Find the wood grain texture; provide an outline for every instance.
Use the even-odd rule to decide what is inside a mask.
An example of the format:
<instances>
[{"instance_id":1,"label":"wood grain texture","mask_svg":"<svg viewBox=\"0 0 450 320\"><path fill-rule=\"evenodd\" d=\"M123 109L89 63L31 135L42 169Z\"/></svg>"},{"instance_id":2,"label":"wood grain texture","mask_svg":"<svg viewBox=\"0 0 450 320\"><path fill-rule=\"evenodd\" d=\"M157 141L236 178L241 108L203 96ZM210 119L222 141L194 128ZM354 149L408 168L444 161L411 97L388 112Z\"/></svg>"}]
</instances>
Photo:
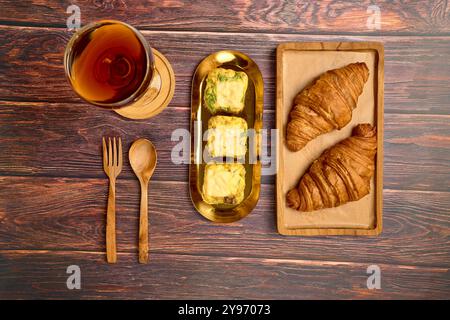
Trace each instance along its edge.
<instances>
[{"instance_id":1,"label":"wood grain texture","mask_svg":"<svg viewBox=\"0 0 450 320\"><path fill-rule=\"evenodd\" d=\"M381 31L367 28L368 7L373 1L236 1L225 3L218 1L75 0L70 3L80 5L82 24L104 18L120 19L143 29L145 37L171 61L176 75L176 92L171 104L163 113L150 120L128 121L113 113L87 106L77 98L65 79L62 60L65 46L72 33L65 29L68 2L36 0L14 1L0 0L0 173L0 298L186 298L190 299L233 298L349 298L435 298L446 299L450 293L450 214L450 129L449 125L450 79L450 12L448 1L440 0L402 2L376 1L381 10ZM257 207L248 217L236 223L216 225L205 220L194 210L188 194L187 165L173 165L170 159L171 148L178 142L170 140L174 128L188 128L191 78L197 63L208 54L221 49L234 49L244 52L257 62L263 74L265 86L264 128L274 128L275 92L275 48L279 43L296 41L383 41L385 46L385 130L384 231L378 238L328 237L296 238L279 236L275 226L274 176L263 177L261 197ZM160 161L150 185L149 204L151 259L148 265L138 265L139 185L127 161L116 185L118 264L110 267L105 261L105 225L108 182L101 170L100 138L104 135L121 135L125 140L125 151L136 137L146 137L155 142ZM77 263L82 269L82 290L66 290L66 267ZM366 290L367 265L379 264L382 271L382 290Z\"/></svg>"},{"instance_id":2,"label":"wood grain texture","mask_svg":"<svg viewBox=\"0 0 450 320\"><path fill-rule=\"evenodd\" d=\"M273 259L265 259L242 257L222 257L158 254L154 254L150 263L146 265L135 265L136 256L132 254L119 254L119 264L112 266L103 264L103 254L86 252L42 251L0 251L0 276L3 280L0 289L0 299L8 298L21 299L31 298L100 299L131 299L270 299L274 297L281 299L389 299L398 298L407 299L434 298L445 299L449 293L448 268L433 268L380 265L382 277L381 290L367 290L367 264L317 262L305 260ZM66 270L69 265L79 265L81 272L81 290L67 290L66 285L67 277Z\"/></svg>"},{"instance_id":3,"label":"wood grain texture","mask_svg":"<svg viewBox=\"0 0 450 320\"><path fill-rule=\"evenodd\" d=\"M224 49L239 50L249 55L260 67L265 85L264 105L267 110L275 110L275 48L279 43L301 41L383 41L385 46L385 113L419 113L448 114L448 106L450 102L450 65L445 62L450 60L450 37L358 37L303 35L247 34L196 33L176 32L157 32L145 31L144 35L155 48L159 49L171 62L175 72L176 82L175 94L171 104L178 106L189 106L192 75L199 61L212 52ZM64 77L63 54L66 44L72 33L61 29L9 27L0 26L0 100L65 102L80 102Z\"/></svg>"},{"instance_id":4,"label":"wood grain texture","mask_svg":"<svg viewBox=\"0 0 450 320\"><path fill-rule=\"evenodd\" d=\"M0 175L17 175L83 177L106 177L102 171L101 136L121 136L124 144L124 159L128 158L128 150L132 142L140 137L148 138L154 143L158 152L158 165L152 180L188 181L188 165L175 165L171 159L172 149L180 140L171 141L171 136L174 129L189 129L189 108L170 106L155 118L139 121L129 121L112 112L81 104L10 102L2 101L0 105L0 134L2 141L0 148ZM450 116L436 115L419 115L385 114L384 167L385 173L384 188L423 190L450 191ZM275 128L275 113L269 110L264 113L263 128ZM120 179L134 179L134 174L126 160ZM274 183L274 176L262 176L263 183Z\"/></svg>"},{"instance_id":5,"label":"wood grain texture","mask_svg":"<svg viewBox=\"0 0 450 320\"><path fill-rule=\"evenodd\" d=\"M325 0L325 1L270 0L256 1L218 1L198 1L166 0L162 1L144 0L127 1L123 0L78 0L69 2L80 7L82 24L102 19L115 19L122 20L142 28L165 30L187 30L229 32L310 33L358 33L409 34L437 34L450 32L450 9L446 0L394 2L386 0L373 1L367 0L357 2L348 0L340 1ZM65 12L69 4L61 0L46 1L40 0L13 2L6 0L0 0L1 9L0 20L3 24L53 26L66 27L66 19L71 15ZM374 14L373 4L380 8L381 22L381 30L368 26L368 21Z\"/></svg>"},{"instance_id":6,"label":"wood grain texture","mask_svg":"<svg viewBox=\"0 0 450 320\"><path fill-rule=\"evenodd\" d=\"M189 197L187 182L167 182L151 181L149 187L150 257L155 253L188 254L222 256L299 259L411 265L450 267L450 217L447 212L450 205L450 193L384 190L384 231L379 237L314 237L310 238L284 237L277 233L275 223L275 198L273 185L263 185L258 205L249 216L237 222L228 224L213 224L196 212ZM105 213L108 185L107 179L0 177L0 249L13 249L84 250L104 252ZM116 186L117 251L137 254L137 246L139 215L139 184L137 180L119 180Z\"/></svg>"}]
</instances>

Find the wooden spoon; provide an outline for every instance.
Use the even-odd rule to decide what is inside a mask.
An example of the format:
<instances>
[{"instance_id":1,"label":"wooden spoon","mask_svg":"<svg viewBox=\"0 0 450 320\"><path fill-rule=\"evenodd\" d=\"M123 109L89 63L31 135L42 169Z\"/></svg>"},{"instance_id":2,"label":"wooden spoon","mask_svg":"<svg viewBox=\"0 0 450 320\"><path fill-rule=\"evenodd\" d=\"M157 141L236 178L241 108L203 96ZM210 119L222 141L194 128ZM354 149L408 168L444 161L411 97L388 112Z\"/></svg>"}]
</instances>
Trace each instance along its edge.
<instances>
[{"instance_id":1,"label":"wooden spoon","mask_svg":"<svg viewBox=\"0 0 450 320\"><path fill-rule=\"evenodd\" d=\"M155 147L149 140L142 138L134 141L129 151L129 160L132 168L140 182L141 190L140 218L139 229L139 263L148 263L148 200L147 196L148 192L148 183L155 169L157 161L157 153Z\"/></svg>"}]
</instances>

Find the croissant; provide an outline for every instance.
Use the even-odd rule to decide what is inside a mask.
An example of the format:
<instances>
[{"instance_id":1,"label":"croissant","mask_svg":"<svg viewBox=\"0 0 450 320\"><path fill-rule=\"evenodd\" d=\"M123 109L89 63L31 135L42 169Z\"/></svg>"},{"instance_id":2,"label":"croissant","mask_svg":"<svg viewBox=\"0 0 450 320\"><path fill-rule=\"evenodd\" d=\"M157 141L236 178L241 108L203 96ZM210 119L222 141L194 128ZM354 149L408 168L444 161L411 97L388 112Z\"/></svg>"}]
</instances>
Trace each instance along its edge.
<instances>
[{"instance_id":1,"label":"croissant","mask_svg":"<svg viewBox=\"0 0 450 320\"><path fill-rule=\"evenodd\" d=\"M321 75L315 82L301 91L294 100L294 107L290 110L289 119L286 130L286 143L288 148L292 151L299 151L311 140L320 135L331 131L334 129L340 129L350 122L352 115L352 111L357 105L358 98L362 93L365 83L368 79L369 71L365 63L353 63L341 68L330 70Z\"/></svg>"},{"instance_id":2,"label":"croissant","mask_svg":"<svg viewBox=\"0 0 450 320\"><path fill-rule=\"evenodd\" d=\"M308 172L303 175L297 188L291 189L287 194L286 199L288 207L301 211L311 211L339 206L350 201L355 201L360 199L369 193L370 189L370 181L374 173L375 168L374 159L376 152L377 145L376 140L376 128L368 124L359 124L353 129L352 136L340 142L323 152L319 158L315 160L308 170Z\"/></svg>"}]
</instances>

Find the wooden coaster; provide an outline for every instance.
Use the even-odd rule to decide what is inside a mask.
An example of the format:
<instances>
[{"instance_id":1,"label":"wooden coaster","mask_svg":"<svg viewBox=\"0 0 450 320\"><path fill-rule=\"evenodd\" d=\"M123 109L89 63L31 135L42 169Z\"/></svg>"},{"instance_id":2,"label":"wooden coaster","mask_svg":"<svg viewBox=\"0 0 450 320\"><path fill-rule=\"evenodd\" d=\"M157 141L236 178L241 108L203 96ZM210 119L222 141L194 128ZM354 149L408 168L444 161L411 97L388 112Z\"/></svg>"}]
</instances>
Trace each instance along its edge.
<instances>
[{"instance_id":1,"label":"wooden coaster","mask_svg":"<svg viewBox=\"0 0 450 320\"><path fill-rule=\"evenodd\" d=\"M160 113L170 102L173 96L175 87L175 78L173 70L169 62L159 51L152 49L155 61L155 73L147 91L141 98L130 105L119 109L113 110L122 116L131 119L144 119L152 117Z\"/></svg>"}]
</instances>

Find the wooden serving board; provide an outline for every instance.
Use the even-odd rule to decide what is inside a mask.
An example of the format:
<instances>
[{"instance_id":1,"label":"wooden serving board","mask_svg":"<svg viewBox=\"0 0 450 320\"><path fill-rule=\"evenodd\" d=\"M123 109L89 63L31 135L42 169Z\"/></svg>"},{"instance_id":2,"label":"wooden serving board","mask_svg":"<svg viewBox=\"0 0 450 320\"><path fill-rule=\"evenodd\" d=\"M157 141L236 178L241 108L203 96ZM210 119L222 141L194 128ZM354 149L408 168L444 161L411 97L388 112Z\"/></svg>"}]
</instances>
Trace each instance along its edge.
<instances>
[{"instance_id":1,"label":"wooden serving board","mask_svg":"<svg viewBox=\"0 0 450 320\"><path fill-rule=\"evenodd\" d=\"M276 181L277 219L278 231L282 235L378 235L382 229L383 150L383 108L384 86L384 49L382 43L376 42L306 42L304 43L285 43L278 46L277 51L277 86L276 109L276 126L279 131L277 152L278 168ZM313 162L325 149L350 136L353 127L360 123L367 122L377 126L377 142L376 171L371 183L371 191L367 196L357 201L351 202L335 208L324 209L311 212L299 212L286 206L285 199L287 191L296 186L302 176ZM369 69L369 78L359 99L357 107L353 112L352 119L348 125L341 129L319 136L298 152L290 152L285 145L285 129L294 98L302 89L320 75L328 70L342 67L353 62L365 62Z\"/></svg>"}]
</instances>

